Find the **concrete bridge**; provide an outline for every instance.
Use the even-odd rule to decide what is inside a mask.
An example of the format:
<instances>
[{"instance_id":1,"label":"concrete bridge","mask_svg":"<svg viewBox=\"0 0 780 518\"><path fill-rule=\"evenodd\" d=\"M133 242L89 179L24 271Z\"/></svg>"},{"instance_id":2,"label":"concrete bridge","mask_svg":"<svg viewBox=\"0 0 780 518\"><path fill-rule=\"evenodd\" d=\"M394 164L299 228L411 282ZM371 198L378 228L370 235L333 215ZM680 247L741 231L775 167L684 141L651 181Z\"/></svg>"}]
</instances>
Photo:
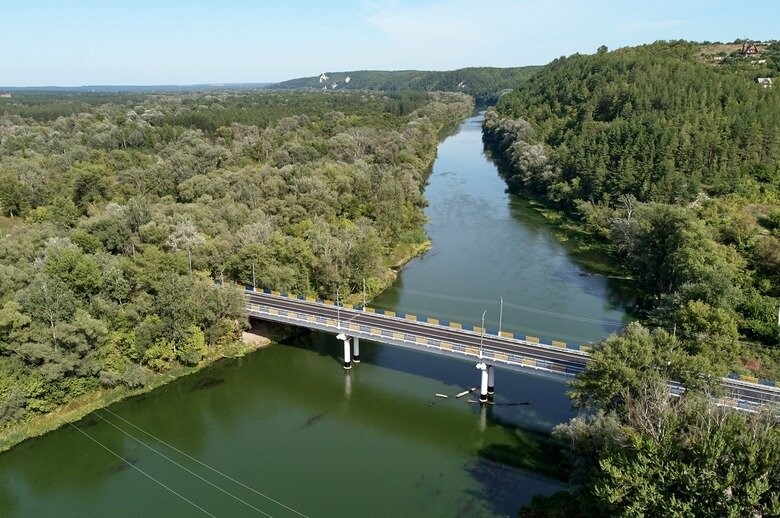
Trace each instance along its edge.
<instances>
[{"instance_id":1,"label":"concrete bridge","mask_svg":"<svg viewBox=\"0 0 780 518\"><path fill-rule=\"evenodd\" d=\"M589 359L590 347L558 341L545 342L534 336L516 337L510 333L502 332L494 334L479 326L469 326L428 317L378 310L369 307L355 308L349 305L340 305L328 300L320 300L267 290L254 291L250 288L245 292L247 297L246 312L251 317L335 333L344 346L344 369L350 369L353 363L360 363L359 348L360 338L476 362L476 368L481 371L480 400L483 404L492 401L495 388L495 364L511 370L538 370L564 376L573 376L584 369ZM717 399L717 404L754 412L764 405L780 405L780 389L768 380L742 379L728 377L721 379L725 394ZM685 389L673 381L669 386L671 394L680 395Z\"/></svg>"}]
</instances>

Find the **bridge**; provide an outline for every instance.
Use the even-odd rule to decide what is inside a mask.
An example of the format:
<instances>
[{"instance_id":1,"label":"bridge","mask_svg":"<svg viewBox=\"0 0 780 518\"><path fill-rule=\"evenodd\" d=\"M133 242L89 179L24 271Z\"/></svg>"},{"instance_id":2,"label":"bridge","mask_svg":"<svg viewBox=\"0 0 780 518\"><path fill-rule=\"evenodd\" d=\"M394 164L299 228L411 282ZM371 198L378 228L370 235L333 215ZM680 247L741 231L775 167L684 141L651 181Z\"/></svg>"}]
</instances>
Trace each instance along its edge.
<instances>
[{"instance_id":1,"label":"bridge","mask_svg":"<svg viewBox=\"0 0 780 518\"><path fill-rule=\"evenodd\" d=\"M495 364L507 369L523 371L536 370L571 377L582 371L590 358L590 347L558 341L544 342L537 337L529 336L518 337L506 332L491 333L479 326L465 326L461 323L443 321L433 318L353 306L324 300L267 290L255 291L250 288L246 290L246 313L250 317L335 333L344 346L344 369L350 369L353 363L360 363L359 340L364 339L429 352L468 361L476 361L476 367L481 371L480 400L483 404L492 401L495 390ZM780 389L771 381L733 375L722 379L723 393L715 403L747 411L756 411L764 405L780 405ZM669 387L672 395L680 395L685 389L680 383L670 382Z\"/></svg>"}]
</instances>

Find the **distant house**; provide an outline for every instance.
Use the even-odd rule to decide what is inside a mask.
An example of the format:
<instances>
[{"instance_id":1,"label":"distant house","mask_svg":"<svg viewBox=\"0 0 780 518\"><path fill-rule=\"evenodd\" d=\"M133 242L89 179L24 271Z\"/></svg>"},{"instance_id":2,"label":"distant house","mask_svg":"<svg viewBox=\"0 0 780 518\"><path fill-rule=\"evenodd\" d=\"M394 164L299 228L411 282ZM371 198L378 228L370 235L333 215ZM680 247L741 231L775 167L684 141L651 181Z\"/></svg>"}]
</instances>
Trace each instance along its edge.
<instances>
[{"instance_id":1,"label":"distant house","mask_svg":"<svg viewBox=\"0 0 780 518\"><path fill-rule=\"evenodd\" d=\"M747 42L743 42L741 50L741 53L744 57L758 55L758 49L754 43Z\"/></svg>"},{"instance_id":2,"label":"distant house","mask_svg":"<svg viewBox=\"0 0 780 518\"><path fill-rule=\"evenodd\" d=\"M773 82L772 78L766 77L764 78L757 78L757 82L762 86L765 88L769 88L773 86Z\"/></svg>"},{"instance_id":3,"label":"distant house","mask_svg":"<svg viewBox=\"0 0 780 518\"><path fill-rule=\"evenodd\" d=\"M1 93L0 94L0 98L11 98L11 93L5 92Z\"/></svg>"}]
</instances>

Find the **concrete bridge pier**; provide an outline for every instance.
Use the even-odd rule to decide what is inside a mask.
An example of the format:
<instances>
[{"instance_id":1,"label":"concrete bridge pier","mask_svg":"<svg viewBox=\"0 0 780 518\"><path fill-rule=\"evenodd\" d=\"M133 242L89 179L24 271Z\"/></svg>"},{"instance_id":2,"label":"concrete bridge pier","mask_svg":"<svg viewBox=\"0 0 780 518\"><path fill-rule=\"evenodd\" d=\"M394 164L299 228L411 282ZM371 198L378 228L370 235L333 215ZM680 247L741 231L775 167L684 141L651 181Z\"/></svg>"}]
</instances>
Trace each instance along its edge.
<instances>
[{"instance_id":1,"label":"concrete bridge pier","mask_svg":"<svg viewBox=\"0 0 780 518\"><path fill-rule=\"evenodd\" d=\"M481 374L481 379L479 402L484 406L488 401L488 366L483 362L481 362L476 365L477 369L482 371Z\"/></svg>"},{"instance_id":2,"label":"concrete bridge pier","mask_svg":"<svg viewBox=\"0 0 780 518\"><path fill-rule=\"evenodd\" d=\"M344 333L340 333L337 335L337 339L343 341L344 347L344 359L343 368L346 370L351 369L351 347L349 339Z\"/></svg>"},{"instance_id":3,"label":"concrete bridge pier","mask_svg":"<svg viewBox=\"0 0 780 518\"><path fill-rule=\"evenodd\" d=\"M359 337L352 337L353 349L353 358L352 358L354 363L360 363L359 350Z\"/></svg>"},{"instance_id":4,"label":"concrete bridge pier","mask_svg":"<svg viewBox=\"0 0 780 518\"><path fill-rule=\"evenodd\" d=\"M487 393L488 401L492 403L494 399L495 387L495 367L492 365L487 365Z\"/></svg>"}]
</instances>

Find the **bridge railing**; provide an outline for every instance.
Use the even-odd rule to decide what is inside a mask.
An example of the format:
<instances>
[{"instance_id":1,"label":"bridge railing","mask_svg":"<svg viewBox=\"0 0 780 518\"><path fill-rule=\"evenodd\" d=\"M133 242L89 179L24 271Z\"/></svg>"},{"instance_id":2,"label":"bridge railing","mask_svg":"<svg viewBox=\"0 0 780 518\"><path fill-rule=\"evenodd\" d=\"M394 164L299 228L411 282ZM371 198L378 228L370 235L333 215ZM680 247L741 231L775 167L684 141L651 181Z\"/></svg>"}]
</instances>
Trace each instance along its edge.
<instances>
[{"instance_id":1,"label":"bridge railing","mask_svg":"<svg viewBox=\"0 0 780 518\"><path fill-rule=\"evenodd\" d=\"M387 317L416 322L420 324L443 327L479 334L483 333L481 326L466 324L456 321L399 311L379 309L367 306L347 304L341 303L339 307L350 310L363 311L369 313L382 315ZM491 329L486 327L483 334L520 342L526 344L532 344L559 349L564 349L587 355L593 349L592 344L583 344L551 339L546 339L531 335L526 335L503 331L499 334L498 329ZM244 286L245 290L251 292L255 291L277 296L322 304L330 306L337 305L334 301L327 299L322 299L311 296L304 296L292 293L267 289L253 290L252 286Z\"/></svg>"},{"instance_id":2,"label":"bridge railing","mask_svg":"<svg viewBox=\"0 0 780 518\"><path fill-rule=\"evenodd\" d=\"M363 311L397 319L413 321L421 324L444 327L479 334L483 332L482 327L427 316L397 311L378 309L367 306L365 308L360 305L339 304L339 307L349 310ZM520 342L526 344L534 344L544 347L549 347L577 352L587 357L593 349L593 344L580 344L556 340L542 339L538 337L529 335L519 335L509 332L503 331L499 334L497 330L492 331L486 328L484 334ZM317 303L325 305L336 306L335 301L309 296L303 296L293 293L277 291L268 289L256 290L251 286L243 286L244 290L250 292L260 292L271 295ZM780 388L780 384L776 380L735 373L729 373L726 378L761 387Z\"/></svg>"},{"instance_id":3,"label":"bridge railing","mask_svg":"<svg viewBox=\"0 0 780 518\"><path fill-rule=\"evenodd\" d=\"M553 361L530 357L519 352L515 353L485 349L481 350L477 347L458 343L454 341L421 336L405 331L395 331L370 325L352 322L339 322L334 318L315 315L299 311L266 306L250 301L247 307L252 315L263 315L272 320L333 332L344 332L367 339L436 350L440 352L461 355L477 360L490 360L512 366L571 376L575 375L585 367L566 365Z\"/></svg>"}]
</instances>

